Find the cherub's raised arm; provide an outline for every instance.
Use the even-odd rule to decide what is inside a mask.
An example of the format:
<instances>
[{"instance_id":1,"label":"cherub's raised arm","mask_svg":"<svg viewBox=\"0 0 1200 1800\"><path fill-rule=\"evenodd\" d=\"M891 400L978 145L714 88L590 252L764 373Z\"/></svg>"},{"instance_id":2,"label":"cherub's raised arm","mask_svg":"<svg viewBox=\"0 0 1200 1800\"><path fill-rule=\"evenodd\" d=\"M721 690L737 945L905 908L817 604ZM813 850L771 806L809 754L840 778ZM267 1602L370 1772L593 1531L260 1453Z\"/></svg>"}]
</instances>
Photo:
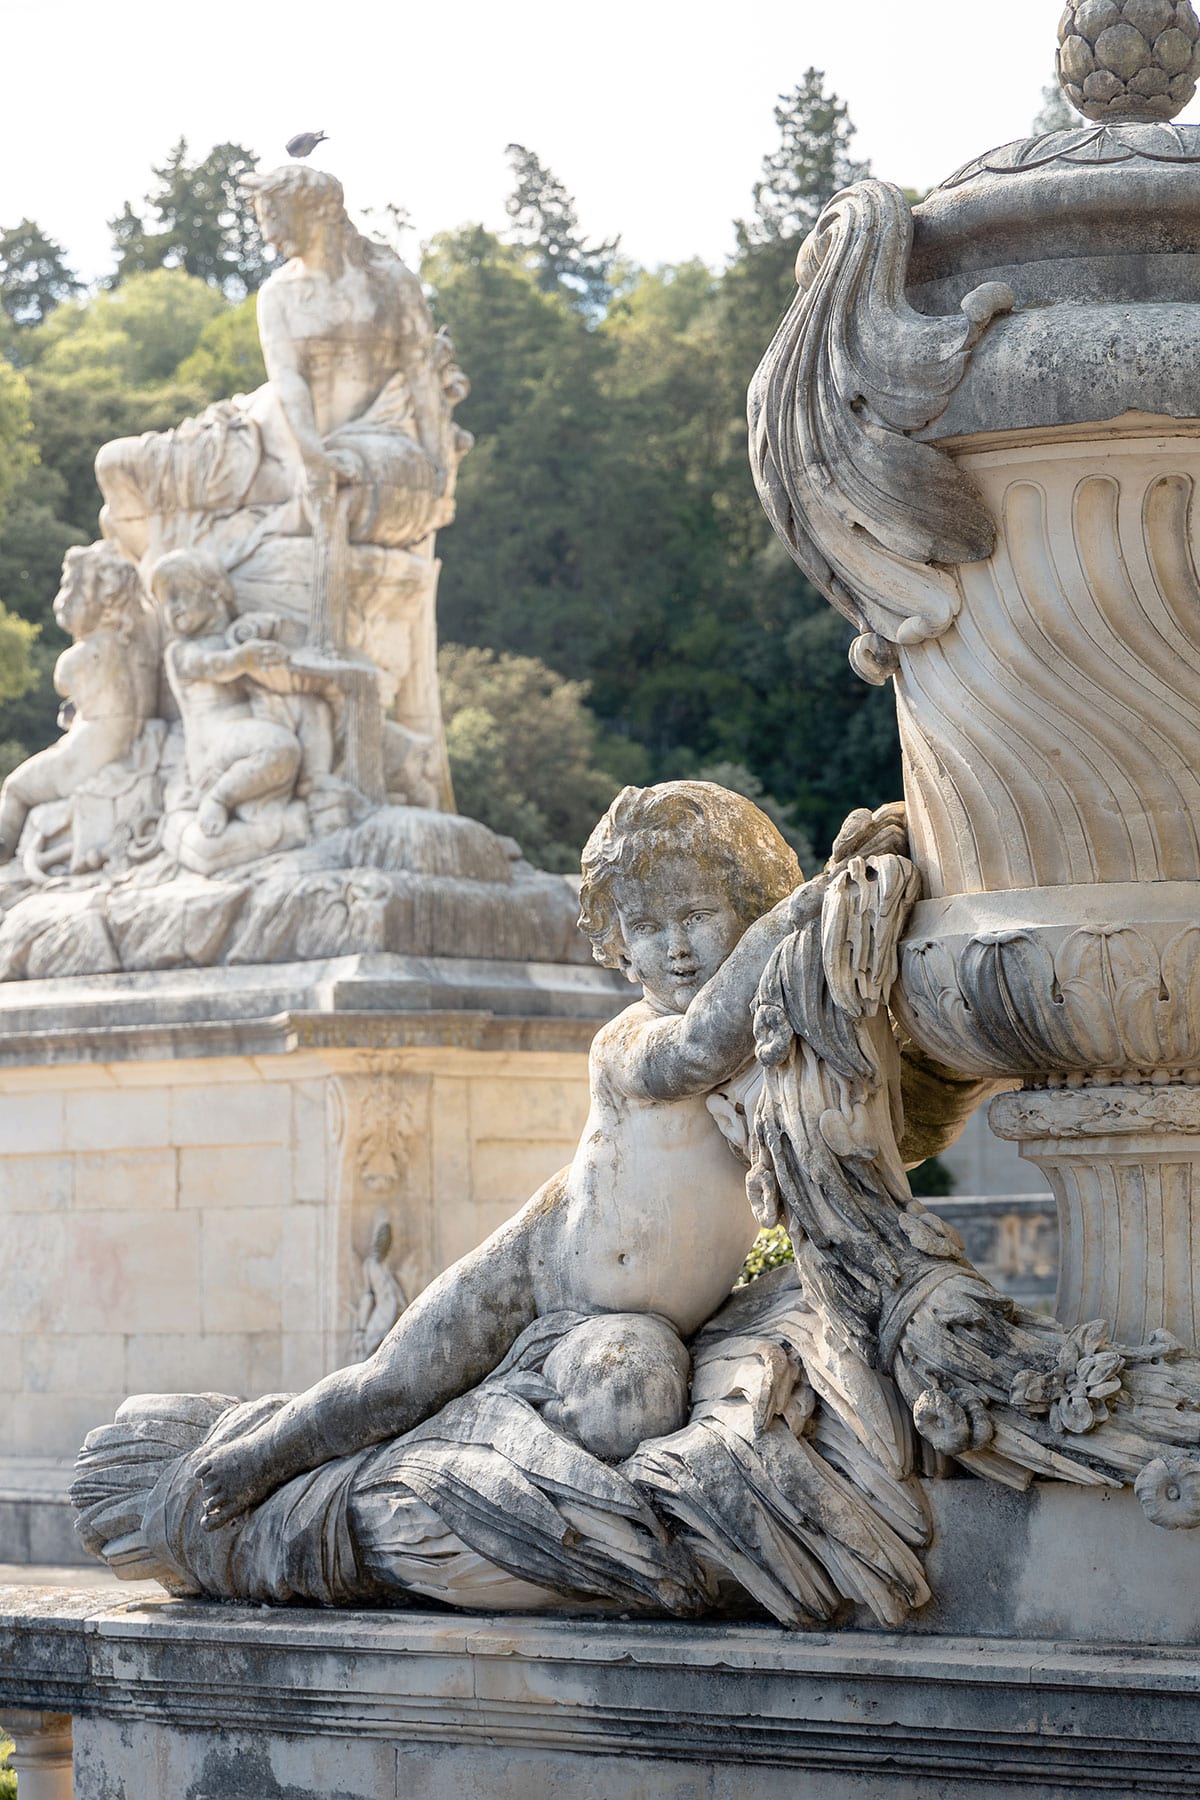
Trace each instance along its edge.
<instances>
[{"instance_id":1,"label":"cherub's raised arm","mask_svg":"<svg viewBox=\"0 0 1200 1800\"><path fill-rule=\"evenodd\" d=\"M838 835L826 868L749 927L715 975L697 992L683 1014L638 1022L622 1039L614 1072L627 1092L645 1099L668 1100L710 1091L745 1066L754 1052L752 1005L759 982L774 950L794 931L819 918L829 880L852 857L899 852L907 849L907 824L903 802L875 810L860 809L848 817Z\"/></svg>"},{"instance_id":2,"label":"cherub's raised arm","mask_svg":"<svg viewBox=\"0 0 1200 1800\"><path fill-rule=\"evenodd\" d=\"M229 648L207 649L198 643L178 642L171 646L170 655L179 677L186 681L231 682L244 676L253 676L258 669L285 661L287 653L285 647L269 641L253 640Z\"/></svg>"},{"instance_id":3,"label":"cherub's raised arm","mask_svg":"<svg viewBox=\"0 0 1200 1800\"><path fill-rule=\"evenodd\" d=\"M668 1100L710 1091L743 1067L754 1053L752 1003L766 965L777 946L804 922L818 917L829 875L823 874L806 883L749 927L716 974L697 992L683 1014L644 1022L624 1043L623 1087L640 1098Z\"/></svg>"}]
</instances>

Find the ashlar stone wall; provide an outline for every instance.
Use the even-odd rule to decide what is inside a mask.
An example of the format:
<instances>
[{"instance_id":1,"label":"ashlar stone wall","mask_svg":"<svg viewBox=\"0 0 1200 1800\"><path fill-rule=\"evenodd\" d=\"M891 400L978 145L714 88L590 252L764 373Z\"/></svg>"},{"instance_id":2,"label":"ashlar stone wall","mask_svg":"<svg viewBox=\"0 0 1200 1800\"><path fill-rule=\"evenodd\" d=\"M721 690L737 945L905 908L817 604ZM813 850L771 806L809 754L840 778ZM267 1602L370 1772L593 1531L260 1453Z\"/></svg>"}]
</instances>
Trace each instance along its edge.
<instances>
[{"instance_id":1,"label":"ashlar stone wall","mask_svg":"<svg viewBox=\"0 0 1200 1800\"><path fill-rule=\"evenodd\" d=\"M186 1390L252 1394L307 1385L348 1356L364 1256L380 1216L393 1226L391 1265L408 1297L500 1223L570 1156L587 1109L586 1053L581 1050L501 1053L439 1046L336 1050L0 1069L0 1241L7 1270L0 1307L0 1459L72 1457L84 1435L130 1392Z\"/></svg>"}]
</instances>

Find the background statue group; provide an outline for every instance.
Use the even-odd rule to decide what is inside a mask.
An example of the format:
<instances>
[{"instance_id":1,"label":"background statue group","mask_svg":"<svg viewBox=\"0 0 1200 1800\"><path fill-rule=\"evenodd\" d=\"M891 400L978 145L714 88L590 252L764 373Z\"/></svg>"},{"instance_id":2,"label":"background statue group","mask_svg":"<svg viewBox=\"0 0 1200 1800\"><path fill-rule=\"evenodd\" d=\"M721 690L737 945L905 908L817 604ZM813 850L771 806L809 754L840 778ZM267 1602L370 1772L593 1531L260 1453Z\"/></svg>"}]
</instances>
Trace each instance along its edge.
<instances>
[{"instance_id":1,"label":"background statue group","mask_svg":"<svg viewBox=\"0 0 1200 1800\"><path fill-rule=\"evenodd\" d=\"M0 980L238 960L268 961L394 947L427 953L573 956L570 896L562 884L515 863L513 848L454 812L437 687L435 532L453 518L457 466L473 440L452 418L468 387L445 334L436 330L419 282L391 250L364 237L348 219L337 179L298 162L248 180L264 235L286 259L259 290L257 315L268 380L257 392L218 403L173 429L107 443L97 455L102 541L67 554L55 616L74 641L56 665L64 736L8 776L0 807ZM267 869L287 876L300 916L284 930L237 929ZM413 940L404 900L387 874L460 883L453 905L423 912L425 941ZM195 917L195 876L212 879L203 929L181 946L179 916ZM311 932L322 911L330 929Z\"/></svg>"},{"instance_id":2,"label":"background statue group","mask_svg":"<svg viewBox=\"0 0 1200 1800\"><path fill-rule=\"evenodd\" d=\"M97 457L104 542L69 555L55 615L76 641L59 661L55 679L69 711L64 740L13 772L0 803L0 856L13 857L32 808L66 802L135 773L157 779L132 784L126 827L105 842L71 824L67 868L78 875L145 843L158 805L166 824L164 842L183 866L205 873L305 842L390 794L406 803L436 807L444 797L441 741L394 718L381 729L382 765L337 779L369 730L363 710L384 711L396 700L396 672L375 663L347 563L352 544L404 555L409 582L427 573L433 532L452 517L455 472L471 438L452 424L452 411L467 389L445 336L436 334L419 283L391 251L364 238L348 221L337 180L298 163L254 180L255 202L264 233L288 259L261 289L258 320L269 381L254 394L218 404L173 430L107 444ZM63 827L31 833L30 863L42 871L62 866Z\"/></svg>"}]
</instances>

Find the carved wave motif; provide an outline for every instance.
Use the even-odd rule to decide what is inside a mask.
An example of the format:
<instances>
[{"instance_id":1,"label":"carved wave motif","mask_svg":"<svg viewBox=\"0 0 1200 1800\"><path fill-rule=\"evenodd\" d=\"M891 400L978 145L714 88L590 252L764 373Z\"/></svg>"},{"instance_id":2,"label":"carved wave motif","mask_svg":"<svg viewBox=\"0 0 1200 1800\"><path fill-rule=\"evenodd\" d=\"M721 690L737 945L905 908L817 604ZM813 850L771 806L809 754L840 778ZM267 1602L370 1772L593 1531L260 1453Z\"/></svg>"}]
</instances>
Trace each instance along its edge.
<instances>
[{"instance_id":1,"label":"carved wave motif","mask_svg":"<svg viewBox=\"0 0 1200 1800\"><path fill-rule=\"evenodd\" d=\"M890 646L932 638L949 628L962 601L953 566L989 556L995 537L994 523L972 480L944 452L909 436L939 417L966 371L971 350L995 316L1015 304L1011 290L993 282L966 295L959 314L935 319L914 312L904 296L913 232L912 212L898 187L867 180L834 197L803 246L797 261L798 292L750 388L751 461L763 506L794 559L814 583L865 635L853 660L860 674L881 683L897 666Z\"/></svg>"},{"instance_id":2,"label":"carved wave motif","mask_svg":"<svg viewBox=\"0 0 1200 1800\"><path fill-rule=\"evenodd\" d=\"M1006 452L1007 475L991 454L967 458L1002 524L1001 538L990 560L961 570L965 602L954 631L931 643L905 647L896 687L915 858L933 895L1098 882L1196 880L1200 875L1200 590L1190 550L1196 441L1125 443L1095 472L1111 442Z\"/></svg>"},{"instance_id":3,"label":"carved wave motif","mask_svg":"<svg viewBox=\"0 0 1200 1800\"><path fill-rule=\"evenodd\" d=\"M1053 949L1036 929L985 932L970 940L957 957L949 944L932 939L910 939L901 950L902 987L893 993L893 1009L923 1050L965 1074L1029 1077L1065 1072L1184 1070L1200 1066L1200 926L1189 926L1173 934L1160 950L1148 933L1128 927L1076 930Z\"/></svg>"}]
</instances>

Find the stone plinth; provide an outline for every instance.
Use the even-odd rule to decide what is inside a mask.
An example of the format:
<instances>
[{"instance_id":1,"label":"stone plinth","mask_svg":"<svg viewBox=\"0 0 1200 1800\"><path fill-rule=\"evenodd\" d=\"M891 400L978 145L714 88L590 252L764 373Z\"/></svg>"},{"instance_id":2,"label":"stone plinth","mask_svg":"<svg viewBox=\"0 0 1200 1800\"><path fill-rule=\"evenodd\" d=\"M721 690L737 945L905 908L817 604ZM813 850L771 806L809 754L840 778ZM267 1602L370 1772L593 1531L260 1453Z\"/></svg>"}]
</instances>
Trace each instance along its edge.
<instances>
[{"instance_id":1,"label":"stone plinth","mask_svg":"<svg viewBox=\"0 0 1200 1800\"><path fill-rule=\"evenodd\" d=\"M87 1431L131 1391L198 1390L247 1395L306 1386L349 1357L364 1258L381 1216L392 1225L391 1268L407 1298L514 1212L570 1155L587 1111L586 1052L596 1026L624 1003L627 985L590 968L366 956L305 965L32 983L0 989L0 1230L10 1271L0 1329L0 1560L56 1561L73 1553L64 1496L69 1463Z\"/></svg>"},{"instance_id":2,"label":"stone plinth","mask_svg":"<svg viewBox=\"0 0 1200 1800\"><path fill-rule=\"evenodd\" d=\"M661 1624L598 1620L248 1610L193 1603L120 1603L119 1593L7 1589L0 1621L0 1705L74 1714L75 1800L125 1795L221 1795L223 1800L377 1800L419 1794L423 1800L524 1800L570 1794L589 1800L796 1800L959 1800L1021 1793L1032 1800L1200 1793L1196 1651L1070 1642L1078 1588L1059 1584L1056 1637L1007 1637L981 1632L917 1636L853 1631L797 1635L756 1623Z\"/></svg>"}]
</instances>

